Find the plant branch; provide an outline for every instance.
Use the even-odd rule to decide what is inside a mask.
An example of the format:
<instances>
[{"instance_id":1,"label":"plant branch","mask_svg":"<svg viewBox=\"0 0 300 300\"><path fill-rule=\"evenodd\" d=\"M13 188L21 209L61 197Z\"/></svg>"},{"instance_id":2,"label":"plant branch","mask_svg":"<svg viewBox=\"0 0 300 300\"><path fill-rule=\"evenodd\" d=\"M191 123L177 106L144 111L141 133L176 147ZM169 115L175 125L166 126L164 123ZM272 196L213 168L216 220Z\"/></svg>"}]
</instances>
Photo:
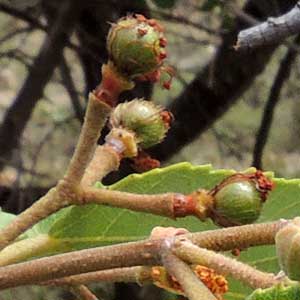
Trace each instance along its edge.
<instances>
[{"instance_id":1,"label":"plant branch","mask_svg":"<svg viewBox=\"0 0 300 300\"><path fill-rule=\"evenodd\" d=\"M121 158L119 154L113 148L108 145L104 145L102 146L97 146L94 155L87 168L82 179L81 185L86 186L92 186L97 181L101 181L109 173L118 169L120 162Z\"/></svg>"},{"instance_id":2,"label":"plant branch","mask_svg":"<svg viewBox=\"0 0 300 300\"><path fill-rule=\"evenodd\" d=\"M271 127L274 113L276 106L279 102L281 92L285 82L288 80L294 62L297 56L298 52L293 48L289 48L286 54L282 60L279 67L275 78L271 88L267 102L265 106L261 123L256 136L256 140L253 152L253 166L259 169L262 169L262 158L264 149L267 142ZM299 44L300 40L300 36L299 34L295 40L295 44Z\"/></svg>"},{"instance_id":3,"label":"plant branch","mask_svg":"<svg viewBox=\"0 0 300 300\"><path fill-rule=\"evenodd\" d=\"M150 265L159 264L159 259L157 255L160 244L159 242L145 241L147 242L140 242L88 249L40 259L0 268L0 289L3 289L15 286L30 284L37 284L44 281L76 274L91 272L106 269L116 268L125 266Z\"/></svg>"},{"instance_id":4,"label":"plant branch","mask_svg":"<svg viewBox=\"0 0 300 300\"><path fill-rule=\"evenodd\" d=\"M21 285L35 284L56 278L113 268L126 267L142 265L159 265L161 262L158 254L161 247L161 243L165 240L147 240L143 241L95 248L77 251L40 259L0 268L0 289L8 288ZM288 224L288 221L280 220L280 221L269 223L247 225L184 235L177 238L186 237L200 247L218 251L224 250L230 250L236 248L245 248L253 246L262 245L274 244L275 236L278 230Z\"/></svg>"},{"instance_id":5,"label":"plant branch","mask_svg":"<svg viewBox=\"0 0 300 300\"><path fill-rule=\"evenodd\" d=\"M16 218L7 225L7 226L0 230L0 250L6 246L17 237L35 224L39 221L43 219L67 205L67 203L63 203L57 196L57 192L56 188L53 188L48 191L48 193L35 203L29 208L23 212Z\"/></svg>"},{"instance_id":6,"label":"plant branch","mask_svg":"<svg viewBox=\"0 0 300 300\"><path fill-rule=\"evenodd\" d=\"M111 110L111 107L104 102L97 98L93 93L89 93L89 100L84 122L76 149L69 166L67 171L65 177L68 181L75 185L79 185L80 182L84 174L86 168L91 159L100 136L100 133L104 125Z\"/></svg>"},{"instance_id":7,"label":"plant branch","mask_svg":"<svg viewBox=\"0 0 300 300\"><path fill-rule=\"evenodd\" d=\"M172 245L165 245L161 248L163 249L161 255L162 262L168 273L176 278L176 279L180 284L186 296L191 300L197 300L201 299L210 300L218 300L207 287L202 282L195 274L188 265L181 260L175 255L171 252ZM168 241L167 239L164 243L166 244Z\"/></svg>"},{"instance_id":8,"label":"plant branch","mask_svg":"<svg viewBox=\"0 0 300 300\"><path fill-rule=\"evenodd\" d=\"M43 219L64 207L76 203L78 196L79 183L83 175L85 169L91 157L101 130L110 111L110 107L90 93L90 97L84 124L81 133L75 152L65 176L65 179L61 180L56 187L52 189L43 197L22 213L8 225L0 231L0 249L6 246L12 241L39 221Z\"/></svg>"},{"instance_id":9,"label":"plant branch","mask_svg":"<svg viewBox=\"0 0 300 300\"><path fill-rule=\"evenodd\" d=\"M265 22L258 25L242 31L238 34L238 39L235 47L238 50L247 50L256 48L262 46L273 44L277 44L281 42L286 38L292 35L300 32L300 1L298 1L296 5L287 13L279 17L275 18L270 18Z\"/></svg>"},{"instance_id":10,"label":"plant branch","mask_svg":"<svg viewBox=\"0 0 300 300\"><path fill-rule=\"evenodd\" d=\"M58 286L63 285L86 284L96 282L135 282L142 283L146 282L151 279L151 267L139 266L135 266L137 267L132 267L118 268L87 273L66 277L52 280L41 283L44 285L53 285Z\"/></svg>"},{"instance_id":11,"label":"plant branch","mask_svg":"<svg viewBox=\"0 0 300 300\"><path fill-rule=\"evenodd\" d=\"M80 300L98 300L98 299L86 286L81 284L82 285L79 285L71 286L70 291Z\"/></svg>"},{"instance_id":12,"label":"plant branch","mask_svg":"<svg viewBox=\"0 0 300 300\"><path fill-rule=\"evenodd\" d=\"M237 248L241 249L248 248L254 246L265 245L269 245L274 244L275 240L274 241L275 236L279 229L285 226L289 222L285 220L279 220L279 221L268 223L255 224L232 227L215 230L206 231L198 233L188 234L186 237L193 243L200 247L212 250L219 251L224 251L231 250Z\"/></svg>"},{"instance_id":13,"label":"plant branch","mask_svg":"<svg viewBox=\"0 0 300 300\"><path fill-rule=\"evenodd\" d=\"M85 187L82 191L82 203L86 204L89 203L93 203L112 206L117 207L124 208L136 211L140 211L169 217L174 218L174 197L177 195L173 193L168 193L153 195L139 194L135 194L123 192L101 189L90 187Z\"/></svg>"},{"instance_id":14,"label":"plant branch","mask_svg":"<svg viewBox=\"0 0 300 300\"><path fill-rule=\"evenodd\" d=\"M250 266L233 259L206 249L200 248L194 245L188 240L182 240L175 243L172 249L175 255L181 259L191 264L198 264L203 265L209 267L213 269L217 272L226 275L230 274L236 279L243 282L253 288L267 288L280 282L276 279L274 274L262 272Z\"/></svg>"}]
</instances>

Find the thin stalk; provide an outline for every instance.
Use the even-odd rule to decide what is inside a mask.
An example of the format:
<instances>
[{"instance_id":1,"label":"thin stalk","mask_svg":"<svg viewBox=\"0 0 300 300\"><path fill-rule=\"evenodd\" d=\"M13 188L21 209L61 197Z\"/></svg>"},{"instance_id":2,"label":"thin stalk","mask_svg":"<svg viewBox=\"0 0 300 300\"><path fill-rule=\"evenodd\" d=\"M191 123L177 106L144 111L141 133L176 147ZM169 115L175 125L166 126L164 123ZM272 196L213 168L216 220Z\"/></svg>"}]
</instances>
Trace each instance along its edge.
<instances>
[{"instance_id":1,"label":"thin stalk","mask_svg":"<svg viewBox=\"0 0 300 300\"><path fill-rule=\"evenodd\" d=\"M162 256L162 262L168 273L176 278L176 279L180 284L186 296L191 300L197 300L201 299L210 300L217 300L217 299L199 278L195 274L188 265L172 253L170 249L164 249L161 254Z\"/></svg>"},{"instance_id":2,"label":"thin stalk","mask_svg":"<svg viewBox=\"0 0 300 300\"><path fill-rule=\"evenodd\" d=\"M65 175L65 178L74 185L79 185L80 182L84 174L85 170L89 163L95 150L96 145L103 127L111 110L110 106L96 97L93 93L89 93L89 100L84 122L76 149Z\"/></svg>"},{"instance_id":3,"label":"thin stalk","mask_svg":"<svg viewBox=\"0 0 300 300\"><path fill-rule=\"evenodd\" d=\"M96 282L128 282L126 283L135 282L142 283L147 281L151 279L151 267L139 266L135 267L119 268L86 273L47 281L42 283L44 285L53 285L57 286L66 285L71 285L86 284Z\"/></svg>"},{"instance_id":4,"label":"thin stalk","mask_svg":"<svg viewBox=\"0 0 300 300\"><path fill-rule=\"evenodd\" d=\"M41 198L30 207L19 215L7 225L7 226L0 230L0 249L3 249L5 247L28 229L30 228L39 221L45 218L55 212L68 205L68 203L60 200L58 196L56 188L52 188L46 195Z\"/></svg>"},{"instance_id":5,"label":"thin stalk","mask_svg":"<svg viewBox=\"0 0 300 300\"><path fill-rule=\"evenodd\" d=\"M101 182L104 177L109 173L113 171L118 170L120 162L121 157L120 156L115 149L107 145L97 146L93 157L85 171L84 175L81 182L82 186L93 186L97 180Z\"/></svg>"},{"instance_id":6,"label":"thin stalk","mask_svg":"<svg viewBox=\"0 0 300 300\"><path fill-rule=\"evenodd\" d=\"M89 103L84 123L76 150L70 164L65 176L65 180L61 180L56 187L51 189L48 193L36 202L29 208L19 215L10 223L0 231L0 250L6 246L20 235L39 221L56 212L64 207L69 206L71 201L77 198L77 189L72 190L72 187L79 183L83 175L86 166L90 159L101 130L110 111L110 107L106 104L93 96L93 94L90 94Z\"/></svg>"},{"instance_id":7,"label":"thin stalk","mask_svg":"<svg viewBox=\"0 0 300 300\"><path fill-rule=\"evenodd\" d=\"M76 296L78 300L98 300L98 298L91 292L89 288L84 285L74 285L76 286L71 286L70 291Z\"/></svg>"},{"instance_id":8,"label":"thin stalk","mask_svg":"<svg viewBox=\"0 0 300 300\"><path fill-rule=\"evenodd\" d=\"M159 194L155 195L137 194L94 188L92 187L87 187L82 189L82 202L85 204L89 203L93 203L123 208L129 209L135 211L140 211L169 217L174 218L174 198L176 194L172 193Z\"/></svg>"},{"instance_id":9,"label":"thin stalk","mask_svg":"<svg viewBox=\"0 0 300 300\"><path fill-rule=\"evenodd\" d=\"M0 268L0 289L4 289L21 285L35 284L52 279L83 273L126 266L149 265L159 264L159 260L157 256L159 243L149 242L142 242L123 244L83 250L34 260L27 262L7 266Z\"/></svg>"},{"instance_id":10,"label":"thin stalk","mask_svg":"<svg viewBox=\"0 0 300 300\"><path fill-rule=\"evenodd\" d=\"M190 242L191 241L177 241L174 245L173 249L173 253L181 259L191 264L196 264L203 265L209 267L213 269L217 272L221 274L226 275L230 274L236 279L243 282L253 288L265 288L270 287L280 282L276 279L274 274L262 272L250 266L233 259L206 249L200 248Z\"/></svg>"},{"instance_id":11,"label":"thin stalk","mask_svg":"<svg viewBox=\"0 0 300 300\"><path fill-rule=\"evenodd\" d=\"M253 246L266 245L270 245L275 243L275 236L279 229L283 227L288 224L289 220L280 220L278 221L258 224L254 224L232 227L225 228L214 230L207 231L191 234L185 235L189 240L200 247L217 251L224 251L231 250L237 248L243 249L248 248Z\"/></svg>"}]
</instances>

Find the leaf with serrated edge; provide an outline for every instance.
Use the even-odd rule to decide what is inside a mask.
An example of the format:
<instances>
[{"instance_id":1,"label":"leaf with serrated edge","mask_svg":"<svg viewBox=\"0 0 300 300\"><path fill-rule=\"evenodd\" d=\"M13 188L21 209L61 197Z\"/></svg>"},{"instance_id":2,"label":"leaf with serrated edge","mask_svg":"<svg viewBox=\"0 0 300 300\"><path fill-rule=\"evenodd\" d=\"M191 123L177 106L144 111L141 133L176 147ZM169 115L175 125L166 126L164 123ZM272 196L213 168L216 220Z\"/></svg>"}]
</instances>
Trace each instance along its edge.
<instances>
[{"instance_id":1,"label":"leaf with serrated edge","mask_svg":"<svg viewBox=\"0 0 300 300\"><path fill-rule=\"evenodd\" d=\"M209 221L204 223L193 217L182 218L175 221L162 217L149 214L133 212L128 210L94 205L88 205L84 207L72 207L66 209L47 220L36 225L30 236L33 237L41 232L46 233L51 237L60 241L60 248L72 250L142 239L148 236L152 228L156 226L169 226L184 227L193 232L217 228ZM194 166L188 163L180 163L165 168L153 170L143 174L134 174L107 188L109 189L137 193L151 194L169 192L189 193L198 188L211 188L226 177L234 173L234 170L213 170L210 165ZM274 179L276 186L264 206L259 222L263 222L283 218L291 218L296 216L300 207L300 179L289 180L283 179ZM248 249L242 252L240 259L260 269L275 272L279 271L273 245ZM225 299L232 300L243 299L252 291L236 281L230 281L230 290Z\"/></svg>"}]
</instances>

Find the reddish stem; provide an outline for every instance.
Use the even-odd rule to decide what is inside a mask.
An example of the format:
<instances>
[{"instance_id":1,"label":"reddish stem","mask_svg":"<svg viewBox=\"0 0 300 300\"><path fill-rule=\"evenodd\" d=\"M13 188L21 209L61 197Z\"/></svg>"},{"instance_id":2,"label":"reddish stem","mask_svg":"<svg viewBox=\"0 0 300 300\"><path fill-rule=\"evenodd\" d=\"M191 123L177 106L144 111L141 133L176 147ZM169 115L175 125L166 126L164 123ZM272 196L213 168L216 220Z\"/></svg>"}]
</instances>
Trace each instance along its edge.
<instances>
[{"instance_id":1,"label":"reddish stem","mask_svg":"<svg viewBox=\"0 0 300 300\"><path fill-rule=\"evenodd\" d=\"M123 77L117 72L115 68L111 62L102 66L102 78L101 82L95 89L93 93L99 99L112 107L116 106L118 102L118 98L121 92L125 90L132 89L134 85L132 82Z\"/></svg>"},{"instance_id":2,"label":"reddish stem","mask_svg":"<svg viewBox=\"0 0 300 300\"><path fill-rule=\"evenodd\" d=\"M180 193L176 194L175 194L173 202L174 217L184 217L190 215L194 215L195 213L196 208L197 204L195 199L192 196L188 195L178 194Z\"/></svg>"}]
</instances>

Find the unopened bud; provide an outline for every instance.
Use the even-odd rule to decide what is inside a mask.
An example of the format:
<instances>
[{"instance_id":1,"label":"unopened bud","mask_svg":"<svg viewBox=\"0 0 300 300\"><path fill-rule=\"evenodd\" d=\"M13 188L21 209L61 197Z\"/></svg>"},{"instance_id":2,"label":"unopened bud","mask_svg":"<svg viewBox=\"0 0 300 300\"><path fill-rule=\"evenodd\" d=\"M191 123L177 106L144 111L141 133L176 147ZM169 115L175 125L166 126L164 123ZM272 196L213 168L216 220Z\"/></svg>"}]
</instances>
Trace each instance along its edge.
<instances>
[{"instance_id":1,"label":"unopened bud","mask_svg":"<svg viewBox=\"0 0 300 300\"><path fill-rule=\"evenodd\" d=\"M260 215L261 209L269 191L273 190L273 184L260 170L252 174L235 174L227 178L214 188L210 193L214 198L213 206L211 209L211 217L216 224L223 226L232 226L252 223L257 220Z\"/></svg>"},{"instance_id":2,"label":"unopened bud","mask_svg":"<svg viewBox=\"0 0 300 300\"><path fill-rule=\"evenodd\" d=\"M113 24L107 39L107 47L111 61L112 61L119 72L123 75L133 79L142 76L147 76L156 71L161 67L166 56L166 52L164 49L166 45L166 40L163 34L163 29L156 20L152 19L150 20L141 15L137 15L133 16L128 16L119 20L116 24Z\"/></svg>"},{"instance_id":3,"label":"unopened bud","mask_svg":"<svg viewBox=\"0 0 300 300\"><path fill-rule=\"evenodd\" d=\"M137 144L143 149L148 148L156 144L161 142L164 138L169 128L169 124L170 118L166 122L166 115L162 113L162 108L148 101L140 100L136 99L129 102L119 104L113 112L110 119L110 123L113 128L122 128L127 129L135 133Z\"/></svg>"}]
</instances>

